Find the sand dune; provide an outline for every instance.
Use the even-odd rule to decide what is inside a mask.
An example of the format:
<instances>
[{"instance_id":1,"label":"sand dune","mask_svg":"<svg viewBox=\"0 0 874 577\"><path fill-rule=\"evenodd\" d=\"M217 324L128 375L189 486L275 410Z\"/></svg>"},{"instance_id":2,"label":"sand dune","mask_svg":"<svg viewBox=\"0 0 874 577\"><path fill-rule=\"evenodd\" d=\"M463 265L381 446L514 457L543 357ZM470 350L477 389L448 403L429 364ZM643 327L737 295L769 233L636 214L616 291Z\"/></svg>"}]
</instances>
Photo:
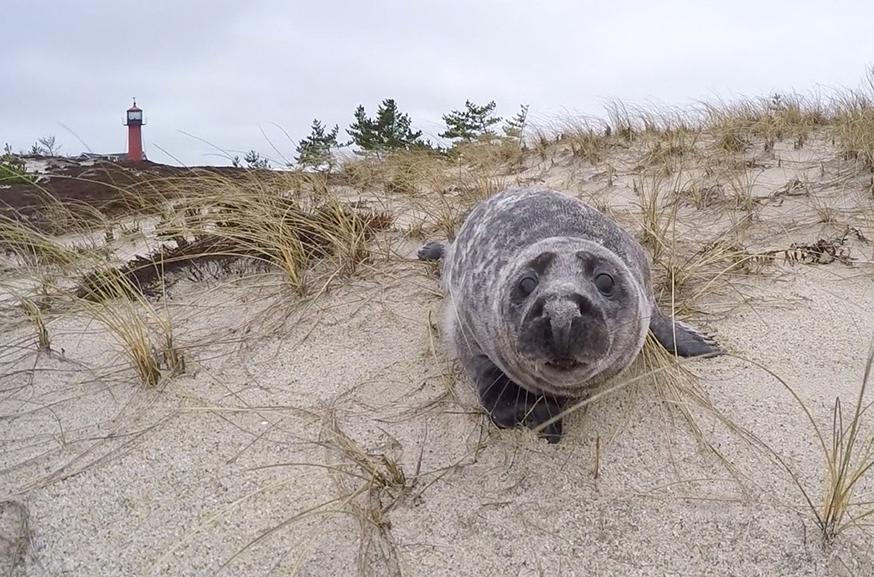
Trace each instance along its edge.
<instances>
[{"instance_id":1,"label":"sand dune","mask_svg":"<svg viewBox=\"0 0 874 577\"><path fill-rule=\"evenodd\" d=\"M787 386L804 402L830 444L833 401L840 396L846 415L857 397L874 328L874 270L871 266L874 212L865 181L823 136L799 150L780 142L770 155L747 153L758 165L736 172L756 208L740 237L751 254L842 237L853 262L790 263L782 255L754 270L735 271L710 284L694 278L677 314L707 329L730 353L724 357L686 362L690 385L705 394L717 412L686 404L701 433L696 434L653 375L620 388L566 418L564 441L552 446L525 430L496 430L480 412L470 384L449 360L436 328L442 301L434 268L413 259L421 239L398 230L379 237L372 263L326 293L300 304L289 296L276 273L251 282L177 280L164 300L186 359L186 371L150 389L140 385L109 334L85 314L61 314L48 319L54 354L34 352L32 327L19 311L4 312L5 376L0 404L0 486L6 500L0 508L0 561L16 575L510 575L855 575L874 575L871 527L850 527L826 547L812 511L792 474L820 508L827 465L811 424ZM620 223L639 233L639 190L654 186L637 168L641 144L593 165L559 151L548 161L535 161L505 181L546 184L600 204ZM748 213L723 207L733 192L727 183L701 209L685 204L676 217L676 240L688 271L702 259L693 249L715 239ZM656 184L667 189L707 185L707 161L698 159ZM855 501L872 501L874 474L856 486ZM417 208L398 196L391 206L403 222ZM642 359L622 380L646 374ZM731 426L741 427L760 442L749 440ZM874 433L867 414L865 439Z\"/></svg>"}]
</instances>

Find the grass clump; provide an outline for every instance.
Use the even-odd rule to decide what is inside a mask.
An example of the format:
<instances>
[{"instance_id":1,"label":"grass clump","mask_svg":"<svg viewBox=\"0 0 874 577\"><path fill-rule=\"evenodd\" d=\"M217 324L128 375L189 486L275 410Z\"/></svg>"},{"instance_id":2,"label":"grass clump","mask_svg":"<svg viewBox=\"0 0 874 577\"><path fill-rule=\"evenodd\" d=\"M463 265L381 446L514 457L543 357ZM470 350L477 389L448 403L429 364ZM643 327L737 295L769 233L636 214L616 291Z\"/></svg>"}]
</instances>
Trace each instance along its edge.
<instances>
[{"instance_id":1,"label":"grass clump","mask_svg":"<svg viewBox=\"0 0 874 577\"><path fill-rule=\"evenodd\" d=\"M384 229L391 225L391 218L386 214L356 210L331 195L305 199L271 193L233 190L227 191L215 200L221 203L211 235L229 245L229 254L250 257L275 266L283 272L290 288L303 295L309 291L308 268L315 260L330 264L329 276L354 274L359 264L369 259L368 242L376 231ZM202 222L195 225L202 230L210 223ZM199 200L209 205L213 199L207 197Z\"/></svg>"},{"instance_id":2,"label":"grass clump","mask_svg":"<svg viewBox=\"0 0 874 577\"><path fill-rule=\"evenodd\" d=\"M81 260L81 255L75 250L68 248L57 242L48 235L30 228L22 223L0 215L0 246L7 254L16 256L25 268L30 269L49 267L56 267L67 268L76 264Z\"/></svg>"},{"instance_id":3,"label":"grass clump","mask_svg":"<svg viewBox=\"0 0 874 577\"><path fill-rule=\"evenodd\" d=\"M105 284L113 291L153 294L165 273L214 261L249 260L257 269L274 268L282 273L288 286L299 295L308 295L314 272L314 265L319 264L328 281L336 276L350 276L370 257L368 243L376 232L391 227L392 217L386 213L354 208L328 192L324 179L303 177L287 180L283 187L267 185L257 177L242 183L210 176L193 178L185 184L184 201L175 205L170 216L165 216L160 233L162 239L175 241L176 248L164 245L117 268L103 268L86 274L80 285L80 295L100 300Z\"/></svg>"},{"instance_id":4,"label":"grass clump","mask_svg":"<svg viewBox=\"0 0 874 577\"><path fill-rule=\"evenodd\" d=\"M640 198L638 205L640 212L642 229L641 238L641 245L649 250L654 263L659 263L671 243L669 236L674 227L679 207L678 194L671 195L665 188L665 182L662 175L654 174L648 178L644 175L640 181L635 181L635 188Z\"/></svg>"},{"instance_id":5,"label":"grass clump","mask_svg":"<svg viewBox=\"0 0 874 577\"><path fill-rule=\"evenodd\" d=\"M90 301L82 301L86 313L101 323L121 346L124 355L128 360L142 383L149 387L157 386L165 375L174 375L184 372L185 366L183 353L175 344L172 322L168 317L160 315L154 307L143 298L131 300L128 294L122 294L120 290L114 302L94 303Z\"/></svg>"},{"instance_id":6,"label":"grass clump","mask_svg":"<svg viewBox=\"0 0 874 577\"><path fill-rule=\"evenodd\" d=\"M28 319L34 327L38 350L43 351L51 351L51 338L48 331L42 310L38 304L32 299L25 296L20 296L19 301Z\"/></svg>"},{"instance_id":7,"label":"grass clump","mask_svg":"<svg viewBox=\"0 0 874 577\"><path fill-rule=\"evenodd\" d=\"M533 143L531 149L540 160L545 162L549 157L549 151L555 147L561 147L569 151L574 160L597 164L604 160L609 146L609 125L604 122L586 117L568 117L549 122L545 122L533 127Z\"/></svg>"},{"instance_id":8,"label":"grass clump","mask_svg":"<svg viewBox=\"0 0 874 577\"><path fill-rule=\"evenodd\" d=\"M681 168L682 163L689 161L694 152L698 135L684 131L663 132L651 142L640 159L640 164L644 167L653 168L665 176L671 175Z\"/></svg>"},{"instance_id":9,"label":"grass clump","mask_svg":"<svg viewBox=\"0 0 874 577\"><path fill-rule=\"evenodd\" d=\"M156 386L162 377L162 368L177 373L183 368L182 356L174 343L171 320L158 314L153 305L141 294L133 288L128 278L105 265L105 260L94 253L84 255L68 249L42 234L19 223L7 223L0 231L8 245L10 241L16 252L24 256L25 270L34 278L42 277L49 266L56 268L58 272L70 276L86 271L93 282L86 291L58 290L52 299L70 312L84 312L86 316L101 323L121 346L123 352L142 383L148 386ZM30 295L19 290L18 299L36 331L38 348L42 350L50 350L51 340L46 327L42 310ZM99 277L100 283L92 280Z\"/></svg>"},{"instance_id":10,"label":"grass clump","mask_svg":"<svg viewBox=\"0 0 874 577\"><path fill-rule=\"evenodd\" d=\"M775 450L747 431L744 435L757 446L766 450L789 475L802 494L818 528L824 544L829 544L850 527L865 530L874 526L869 518L874 517L874 502L868 497L859 499L857 494L864 480L869 480L871 472L874 468L874 435L865 415L874 402L865 399L868 393L874 359L874 339L872 339L866 359L862 380L849 422L845 422L843 409L840 397L836 397L832 410L831 426L832 432L830 443L808 407L792 386L761 364L745 359L771 375L787 390L802 409L813 430L825 463L819 503L786 460Z\"/></svg>"},{"instance_id":11,"label":"grass clump","mask_svg":"<svg viewBox=\"0 0 874 577\"><path fill-rule=\"evenodd\" d=\"M603 161L605 157L607 144L606 138L602 134L595 131L592 127L578 126L572 126L568 130L561 133L561 141L569 147L573 157L588 162L592 164L596 164Z\"/></svg>"},{"instance_id":12,"label":"grass clump","mask_svg":"<svg viewBox=\"0 0 874 577\"><path fill-rule=\"evenodd\" d=\"M835 106L835 117L833 133L837 143L840 147L845 159L857 160L869 169L874 170L874 67L867 69L866 84L863 88L849 91L836 99Z\"/></svg>"},{"instance_id":13,"label":"grass clump","mask_svg":"<svg viewBox=\"0 0 874 577\"><path fill-rule=\"evenodd\" d=\"M813 419L811 420L824 453L827 468L821 510L816 512L817 523L825 539L832 540L849 526L870 527L874 525L869 519L874 515L874 500L854 501L854 495L861 482L874 468L874 433L863 434L863 417L872 404L866 397L874 360L874 340L872 340L864 370L862 381L855 404L849 417L849 422L845 424L845 418L840 398L836 397L832 412L832 429L831 444L826 444L824 437ZM804 408L809 418L811 414Z\"/></svg>"},{"instance_id":14,"label":"grass clump","mask_svg":"<svg viewBox=\"0 0 874 577\"><path fill-rule=\"evenodd\" d=\"M702 110L705 127L712 133L715 147L718 151L728 154L739 154L752 148L756 139L764 140L764 152L772 152L776 142L791 139L795 149L803 148L811 130L829 123L829 113L818 97L807 97L797 94L784 94L776 93L767 97L745 98L728 103L721 100L703 103Z\"/></svg>"}]
</instances>

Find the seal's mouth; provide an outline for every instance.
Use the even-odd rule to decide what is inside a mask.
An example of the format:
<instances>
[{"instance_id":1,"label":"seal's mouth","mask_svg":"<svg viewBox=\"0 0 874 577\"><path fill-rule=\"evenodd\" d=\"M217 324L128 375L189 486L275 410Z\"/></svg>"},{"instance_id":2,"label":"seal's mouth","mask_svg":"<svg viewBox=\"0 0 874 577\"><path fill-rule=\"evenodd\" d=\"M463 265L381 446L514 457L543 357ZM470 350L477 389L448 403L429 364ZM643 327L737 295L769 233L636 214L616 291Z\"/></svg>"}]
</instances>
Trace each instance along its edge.
<instances>
[{"instance_id":1,"label":"seal's mouth","mask_svg":"<svg viewBox=\"0 0 874 577\"><path fill-rule=\"evenodd\" d=\"M551 368L563 371L571 371L584 365L575 359L567 357L562 358L556 358L546 363L545 364Z\"/></svg>"}]
</instances>

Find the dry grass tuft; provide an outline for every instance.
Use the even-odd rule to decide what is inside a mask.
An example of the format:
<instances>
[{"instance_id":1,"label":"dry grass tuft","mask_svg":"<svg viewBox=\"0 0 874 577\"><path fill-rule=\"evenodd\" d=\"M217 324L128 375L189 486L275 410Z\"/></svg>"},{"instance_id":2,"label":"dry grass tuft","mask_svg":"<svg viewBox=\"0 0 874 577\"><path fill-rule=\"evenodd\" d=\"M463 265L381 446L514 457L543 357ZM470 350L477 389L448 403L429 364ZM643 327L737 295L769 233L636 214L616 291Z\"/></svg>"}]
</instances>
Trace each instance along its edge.
<instances>
[{"instance_id":1,"label":"dry grass tuft","mask_svg":"<svg viewBox=\"0 0 874 577\"><path fill-rule=\"evenodd\" d=\"M608 146L607 134L609 127L605 125L598 126L595 122L585 118L568 118L559 125L558 141L569 148L573 158L593 164L601 163L605 160Z\"/></svg>"},{"instance_id":2,"label":"dry grass tuft","mask_svg":"<svg viewBox=\"0 0 874 577\"><path fill-rule=\"evenodd\" d=\"M257 180L248 185L212 178L186 183L189 188L184 201L175 206L175 214L166 219L161 227L162 237L176 241L175 249L162 245L147 255L138 257L119 269L103 269L88 273L82 280L80 294L100 299L104 283L122 287L119 276L127 281L127 293L143 293L166 273L200 263L244 259L282 271L288 286L302 296L310 293L316 263L322 266L324 286L337 276L348 277L356 272L359 265L370 258L368 243L376 233L392 226L393 217L387 213L356 209L326 191L324 179L314 178L290 179L284 190L266 187Z\"/></svg>"},{"instance_id":3,"label":"dry grass tuft","mask_svg":"<svg viewBox=\"0 0 874 577\"><path fill-rule=\"evenodd\" d=\"M100 302L95 302L85 299L79 301L84 312L102 324L116 340L142 383L148 387L157 386L165 375L172 376L184 372L185 366L183 354L175 342L173 326L169 316L160 314L148 300L137 293L131 293L123 282L114 282L103 285L104 297L112 295L113 299Z\"/></svg>"},{"instance_id":4,"label":"dry grass tuft","mask_svg":"<svg viewBox=\"0 0 874 577\"><path fill-rule=\"evenodd\" d=\"M857 502L853 500L855 490L862 480L874 467L874 433L869 432L867 438L862 434L864 414L873 404L865 399L874 361L874 340L872 340L860 388L849 423L845 425L842 405L839 397L835 398L832 421L832 443L827 447L820 431L815 422L811 420L825 455L827 467L821 513L817 513L817 522L825 538L830 541L849 526L872 527L874 523L866 520L874 515L874 501L866 500Z\"/></svg>"},{"instance_id":5,"label":"dry grass tuft","mask_svg":"<svg viewBox=\"0 0 874 577\"><path fill-rule=\"evenodd\" d=\"M874 502L867 495L858 501L854 496L863 482L874 468L874 435L866 418L865 414L874 402L866 400L874 359L874 339L872 339L865 365L862 381L850 421L845 425L841 400L837 397L833 406L831 423L832 435L830 444L809 408L791 385L760 363L746 359L742 359L769 374L787 390L803 411L813 430L816 442L822 452L825 463L825 471L822 481L822 497L818 507L811 491L806 489L799 476L780 453L763 442L750 432L744 432L744 437L754 445L765 450L781 468L787 472L801 493L819 529L825 543L831 543L839 535L850 528L860 529L867 535L868 529L874 526L869 520L874 514Z\"/></svg>"},{"instance_id":6,"label":"dry grass tuft","mask_svg":"<svg viewBox=\"0 0 874 577\"><path fill-rule=\"evenodd\" d=\"M700 210L713 204L724 210L724 192L722 187L701 188L696 179L684 188L680 186L680 173L670 177L659 170L642 172L640 179L635 179L633 185L639 199L637 203L640 244L649 252L652 260L653 286L658 300L664 302L668 299L675 311L688 312L693 311L695 302L709 292L721 287L729 281L732 275L758 273L775 260L776 255L782 251L750 251L745 248L743 233L752 223L753 214L748 212L732 226L721 232L712 240L703 242L681 237L677 230L681 207L690 204ZM752 196L748 193L749 207L753 207Z\"/></svg>"},{"instance_id":7,"label":"dry grass tuft","mask_svg":"<svg viewBox=\"0 0 874 577\"><path fill-rule=\"evenodd\" d=\"M361 191L373 191L392 194L414 194L421 191L424 184L433 180L443 161L443 156L437 153L425 150L413 150L409 151L395 151L380 159L371 157L348 159L341 164L340 169L339 182L345 185Z\"/></svg>"},{"instance_id":8,"label":"dry grass tuft","mask_svg":"<svg viewBox=\"0 0 874 577\"><path fill-rule=\"evenodd\" d=\"M654 263L659 263L672 243L670 237L675 224L679 207L678 196L665 189L665 180L663 175L656 173L648 177L644 173L639 181L635 181L635 187L640 199L638 203L641 217L642 235L640 240L643 247L649 250Z\"/></svg>"},{"instance_id":9,"label":"dry grass tuft","mask_svg":"<svg viewBox=\"0 0 874 577\"><path fill-rule=\"evenodd\" d=\"M614 134L626 142L631 144L638 132L638 128L636 125L636 115L630 110L628 105L618 100L613 100L607 107L607 115L609 119L609 134Z\"/></svg>"},{"instance_id":10,"label":"dry grass tuft","mask_svg":"<svg viewBox=\"0 0 874 577\"><path fill-rule=\"evenodd\" d=\"M733 192L734 208L741 211L751 212L755 205L755 199L753 192L757 179L761 174L761 170L758 174L753 175L751 170L744 168L734 170L730 169L722 171L722 179L727 184L729 189Z\"/></svg>"},{"instance_id":11,"label":"dry grass tuft","mask_svg":"<svg viewBox=\"0 0 874 577\"><path fill-rule=\"evenodd\" d=\"M19 302L27 317L35 329L38 350L43 351L51 351L51 339L47 329L44 316L41 307L32 299L26 296L19 296Z\"/></svg>"},{"instance_id":12,"label":"dry grass tuft","mask_svg":"<svg viewBox=\"0 0 874 577\"><path fill-rule=\"evenodd\" d=\"M74 265L80 261L82 255L78 252L62 245L48 235L28 227L24 224L0 215L0 246L9 256L13 255L18 258L22 266L28 269L38 269L48 267L66 267Z\"/></svg>"},{"instance_id":13,"label":"dry grass tuft","mask_svg":"<svg viewBox=\"0 0 874 577\"><path fill-rule=\"evenodd\" d=\"M666 176L671 175L681 168L682 164L690 161L694 153L699 134L684 131L661 132L658 137L651 141L641 157L639 162L642 167L649 168L654 168L657 172Z\"/></svg>"},{"instance_id":14,"label":"dry grass tuft","mask_svg":"<svg viewBox=\"0 0 874 577\"><path fill-rule=\"evenodd\" d=\"M415 478L409 479L396 459L385 453L372 454L341 430L334 410L327 410L319 435L319 443L326 447L329 462L337 464L329 470L340 493L349 496L344 502L345 506L358 521L361 534L358 551L358 569L360 575L401 575L400 560L397 547L391 534L391 523L387 515L400 501L409 496L416 482ZM355 487L355 482L363 483Z\"/></svg>"},{"instance_id":15,"label":"dry grass tuft","mask_svg":"<svg viewBox=\"0 0 874 577\"><path fill-rule=\"evenodd\" d=\"M828 123L828 112L818 97L803 97L797 94L775 94L768 97L762 97L750 99L740 99L730 103L720 101L703 103L703 114L706 126L713 134L716 149L726 154L739 154L751 148L756 138L764 139L764 152L772 152L775 142L792 139L794 149L802 148L811 130Z\"/></svg>"},{"instance_id":16,"label":"dry grass tuft","mask_svg":"<svg viewBox=\"0 0 874 577\"><path fill-rule=\"evenodd\" d=\"M521 166L524 154L522 143L519 138L501 137L490 137L482 140L456 144L449 150L448 157L457 161L473 170L487 170L494 171L499 170L505 173L511 173Z\"/></svg>"},{"instance_id":17,"label":"dry grass tuft","mask_svg":"<svg viewBox=\"0 0 874 577\"><path fill-rule=\"evenodd\" d=\"M833 135L843 152L844 158L858 161L869 169L874 169L874 66L867 69L866 84L861 89L851 90L837 97L834 106L834 118Z\"/></svg>"},{"instance_id":18,"label":"dry grass tuft","mask_svg":"<svg viewBox=\"0 0 874 577\"><path fill-rule=\"evenodd\" d=\"M511 174L518 169L522 153L518 139L498 138L490 141L476 142L457 145L447 154L418 151L393 153L382 160L377 175L361 181L346 180L345 182L362 190L383 187L384 192L412 208L414 217L421 222L414 228L422 234L436 230L447 238L452 239L466 214L473 206L512 184L514 180ZM350 173L373 161L352 161L343 168Z\"/></svg>"},{"instance_id":19,"label":"dry grass tuft","mask_svg":"<svg viewBox=\"0 0 874 577\"><path fill-rule=\"evenodd\" d=\"M723 235L715 240L706 244L690 255L682 257L674 246L666 257L657 263L653 272L653 287L658 302L668 303L675 313L683 314L691 312L696 309L695 305L703 296L729 282L733 274L757 274L775 260L775 251L753 253Z\"/></svg>"}]
</instances>

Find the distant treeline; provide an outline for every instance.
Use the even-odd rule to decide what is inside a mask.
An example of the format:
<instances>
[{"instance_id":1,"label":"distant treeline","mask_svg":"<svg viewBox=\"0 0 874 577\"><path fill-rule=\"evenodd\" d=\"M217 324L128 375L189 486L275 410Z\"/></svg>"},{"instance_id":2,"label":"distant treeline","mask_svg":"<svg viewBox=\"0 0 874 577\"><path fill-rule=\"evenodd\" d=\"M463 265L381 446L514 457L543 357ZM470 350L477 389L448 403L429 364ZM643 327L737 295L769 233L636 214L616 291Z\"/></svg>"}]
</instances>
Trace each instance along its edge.
<instances>
[{"instance_id":1,"label":"distant treeline","mask_svg":"<svg viewBox=\"0 0 874 577\"><path fill-rule=\"evenodd\" d=\"M313 120L310 134L301 140L296 147L295 166L319 170L332 168L334 161L334 151L347 146L356 146L355 154L380 158L388 153L400 150L425 150L440 154L447 153L447 148L436 145L422 137L422 131L413 131L410 116L400 111L394 99L384 99L379 106L374 117L369 117L363 105L358 106L354 114L354 121L345 131L351 139L347 141L339 141L339 124L329 130L325 124L318 119ZM498 125L505 120L495 114L496 103L492 101L484 105L477 105L467 99L463 110L454 110L442 116L446 129L438 135L454 144L501 138L521 139L527 120L528 105L522 105L519 112L511 119L506 120L498 133ZM251 168L266 168L270 163L253 150L245 155L242 162L239 157L234 157L233 164L240 167L244 161Z\"/></svg>"}]
</instances>

